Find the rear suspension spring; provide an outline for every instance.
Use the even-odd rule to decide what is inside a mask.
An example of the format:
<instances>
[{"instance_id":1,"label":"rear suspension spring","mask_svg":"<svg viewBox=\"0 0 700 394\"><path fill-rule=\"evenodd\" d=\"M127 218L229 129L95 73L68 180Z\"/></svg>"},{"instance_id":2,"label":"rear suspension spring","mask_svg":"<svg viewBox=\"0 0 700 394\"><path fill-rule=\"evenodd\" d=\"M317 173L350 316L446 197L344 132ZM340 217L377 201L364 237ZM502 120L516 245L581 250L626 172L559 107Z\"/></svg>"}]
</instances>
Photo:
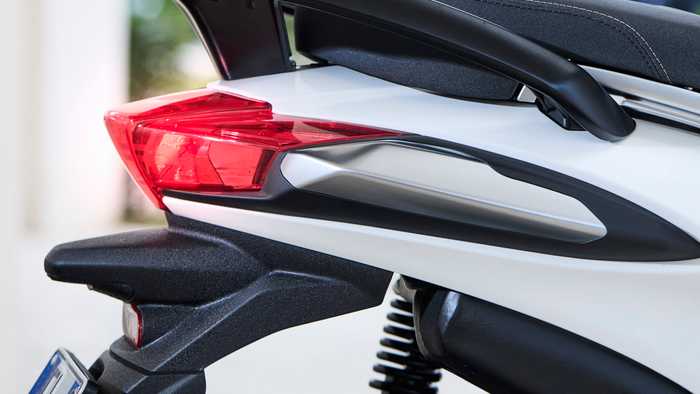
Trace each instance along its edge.
<instances>
[{"instance_id":1,"label":"rear suspension spring","mask_svg":"<svg viewBox=\"0 0 700 394\"><path fill-rule=\"evenodd\" d=\"M381 362L374 366L373 370L378 373L384 375L384 380L371 380L370 387L380 390L384 394L434 394L438 392L437 383L442 376L439 368L424 358L417 346L413 314L413 305L402 298L392 300L391 305L394 309L386 316L390 323L384 327L383 332L389 335L381 339L380 343L385 350L376 353Z\"/></svg>"}]
</instances>

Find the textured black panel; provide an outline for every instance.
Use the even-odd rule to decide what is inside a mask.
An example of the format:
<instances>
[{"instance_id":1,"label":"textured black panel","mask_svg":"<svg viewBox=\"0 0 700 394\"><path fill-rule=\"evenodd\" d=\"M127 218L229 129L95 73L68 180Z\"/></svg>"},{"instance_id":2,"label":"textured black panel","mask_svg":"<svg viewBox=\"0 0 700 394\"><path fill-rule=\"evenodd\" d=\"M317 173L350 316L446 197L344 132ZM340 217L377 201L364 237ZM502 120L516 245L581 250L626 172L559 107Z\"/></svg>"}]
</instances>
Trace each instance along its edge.
<instances>
[{"instance_id":1,"label":"textured black panel","mask_svg":"<svg viewBox=\"0 0 700 394\"><path fill-rule=\"evenodd\" d=\"M499 25L472 14L436 1L412 0L389 0L370 2L362 0L288 0L293 4L355 20L415 39L426 44L443 50L528 86L536 93L538 105L546 100L547 106L537 105L540 110L563 127L570 129L584 129L601 139L612 142L621 140L634 131L636 124L589 74L581 68L533 41L514 33ZM320 30L317 34L326 34Z\"/></svg>"},{"instance_id":2,"label":"textured black panel","mask_svg":"<svg viewBox=\"0 0 700 394\"><path fill-rule=\"evenodd\" d=\"M575 394L608 393L688 393L685 389L654 371L619 353L568 331L509 309L472 297L443 289L436 290L418 290L414 296L414 308L417 336L421 351L430 359L452 372L492 393L566 393Z\"/></svg>"},{"instance_id":3,"label":"textured black panel","mask_svg":"<svg viewBox=\"0 0 700 394\"><path fill-rule=\"evenodd\" d=\"M180 228L144 230L79 241L57 246L46 257L45 270L51 278L59 281L90 284L95 289L129 302L139 303L148 302L192 304L212 300L234 292L249 284L266 271L265 267L234 244L210 234L188 232Z\"/></svg>"},{"instance_id":4,"label":"textured black panel","mask_svg":"<svg viewBox=\"0 0 700 394\"><path fill-rule=\"evenodd\" d=\"M530 39L578 63L596 66L679 86L700 89L700 42L696 39L700 34L700 16L671 8L629 1L575 0L538 1L530 0L444 0L445 3L486 19ZM296 40L309 55L353 68L398 83L452 95L490 99L508 99L506 92L515 88L515 84L499 76L488 77L483 71L471 70L460 60L388 32L301 10Z\"/></svg>"},{"instance_id":5,"label":"textured black panel","mask_svg":"<svg viewBox=\"0 0 700 394\"><path fill-rule=\"evenodd\" d=\"M391 276L389 272L344 259L183 218L168 214L169 229L136 232L76 242L56 247L46 258L45 269L53 279L91 285L118 298L137 303L143 319L143 347L137 350L124 339L117 340L91 370L99 375L98 382L109 393L136 393L171 392L204 393L203 369L219 359L263 337L283 329L372 307L381 304Z\"/></svg>"},{"instance_id":6,"label":"textured black panel","mask_svg":"<svg viewBox=\"0 0 700 394\"><path fill-rule=\"evenodd\" d=\"M446 95L496 100L509 100L514 97L519 84L507 78L497 75L475 65L471 65L457 57L409 38L341 17L300 7L295 14L296 44L298 50L308 56L317 60L340 65L389 81Z\"/></svg>"},{"instance_id":7,"label":"textured black panel","mask_svg":"<svg viewBox=\"0 0 700 394\"><path fill-rule=\"evenodd\" d=\"M134 367L128 365L107 350L100 357L93 365L90 370L98 385L100 394L163 394L167 393L176 394L203 394L207 391L204 373L200 372L177 374L148 375Z\"/></svg>"},{"instance_id":8,"label":"textured black panel","mask_svg":"<svg viewBox=\"0 0 700 394\"><path fill-rule=\"evenodd\" d=\"M582 64L594 65L680 86L700 88L700 39L700 16L671 8L630 1L590 0L565 0L545 1L523 0L441 0L446 3L501 25L508 29L538 42Z\"/></svg>"},{"instance_id":9,"label":"textured black panel","mask_svg":"<svg viewBox=\"0 0 700 394\"><path fill-rule=\"evenodd\" d=\"M389 281L391 273L371 267L297 247L178 217L169 214L170 227L181 227L217 235L235 242L236 247L248 254L265 269L265 273L241 290L210 303L199 305L174 328L155 342L136 352L123 338L112 345L112 351L120 357L148 371L161 372L200 370L222 357L258 339L282 329L371 307L381 303ZM144 320L148 318L146 306Z\"/></svg>"}]
</instances>

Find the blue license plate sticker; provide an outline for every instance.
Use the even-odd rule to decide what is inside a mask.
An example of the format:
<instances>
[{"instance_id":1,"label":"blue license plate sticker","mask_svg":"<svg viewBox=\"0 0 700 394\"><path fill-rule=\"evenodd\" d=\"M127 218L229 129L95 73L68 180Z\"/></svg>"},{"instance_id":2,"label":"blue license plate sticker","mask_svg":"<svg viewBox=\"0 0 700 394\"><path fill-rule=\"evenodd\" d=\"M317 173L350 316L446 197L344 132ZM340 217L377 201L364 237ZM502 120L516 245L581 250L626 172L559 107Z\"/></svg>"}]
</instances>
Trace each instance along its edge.
<instances>
[{"instance_id":1,"label":"blue license plate sticker","mask_svg":"<svg viewBox=\"0 0 700 394\"><path fill-rule=\"evenodd\" d=\"M69 352L63 349L59 349L53 355L28 394L81 394L85 389L88 383L88 379L86 375L73 359Z\"/></svg>"}]
</instances>

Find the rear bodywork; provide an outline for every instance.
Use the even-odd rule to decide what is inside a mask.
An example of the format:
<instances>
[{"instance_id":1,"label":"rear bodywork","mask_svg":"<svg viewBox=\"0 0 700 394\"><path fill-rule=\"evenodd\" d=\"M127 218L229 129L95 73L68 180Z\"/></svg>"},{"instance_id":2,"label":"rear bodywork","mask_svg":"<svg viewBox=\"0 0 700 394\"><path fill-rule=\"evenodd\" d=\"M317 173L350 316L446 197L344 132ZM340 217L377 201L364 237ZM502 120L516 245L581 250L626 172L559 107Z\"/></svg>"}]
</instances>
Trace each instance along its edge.
<instances>
[{"instance_id":1,"label":"rear bodywork","mask_svg":"<svg viewBox=\"0 0 700 394\"><path fill-rule=\"evenodd\" d=\"M375 306L382 302L392 272L411 279L401 293L414 303L419 350L446 368L491 391L605 392L679 392L700 390L700 381L693 366L700 347L697 339L700 268L700 178L693 173L700 165L700 136L697 132L700 95L638 71L600 68L605 58L581 67L532 41L440 2L407 1L401 12L391 12L391 2L368 5L358 1L181 1L223 77L208 86L209 91L266 104L275 116L326 121L374 131L357 140L339 140L277 151L259 188L236 193L158 188L156 202L167 212L168 228L117 235L58 246L47 256L46 271L53 279L90 285L94 289L136 306L144 322L142 341L137 347L122 337L90 369L105 393L205 392L204 368L257 339L282 329ZM386 53L387 37L401 37L398 46L421 72L438 69L444 79L404 70L385 76L367 54L389 57L387 68L406 60ZM318 64L298 70L291 61L282 12L297 12L297 43ZM440 26L447 20L507 45L504 54ZM338 26L359 24L362 41L346 37L338 30L321 37L316 29L334 19ZM409 9L425 11L430 18L410 18ZM518 51L540 60L527 63ZM343 56L364 62L344 64ZM418 75L412 83L400 75Z\"/></svg>"},{"instance_id":2,"label":"rear bodywork","mask_svg":"<svg viewBox=\"0 0 700 394\"><path fill-rule=\"evenodd\" d=\"M398 86L348 70L333 67L241 81L216 83L211 87L270 101L278 112L305 116L355 122L376 127L388 127L469 147L472 156L507 158L520 173L532 165L537 177L555 174L595 196L612 198L601 205L616 203L609 221L582 193L576 199L593 212L611 234L618 213L621 227L627 231L641 230L640 238L632 237L628 256L620 244L614 244L604 256L603 240L574 245L593 254L555 252L557 241L540 237L544 249L534 250L537 240L519 249L513 247L517 234L500 239L493 233L476 243L463 240L473 234L464 228L455 235L429 231L435 225L436 217L407 231L367 221L359 224L357 215L341 224L342 217L318 218L320 208L311 213L274 212L258 207L252 210L244 204L193 201L176 194L164 201L174 213L358 261L420 279L516 310L589 338L637 360L680 381L694 381L696 375L688 360L681 361L678 354L698 354L688 346L700 346L694 333L700 325L692 311L697 307L697 282L700 271L697 244L700 233L696 202L700 185L690 170L700 165L700 137L691 133L639 119L636 131L621 143L611 144L598 141L590 135L564 132L529 106L498 105L452 99ZM442 176L492 195L496 190L486 189L453 171L446 176L426 161L412 162L384 163L415 173L435 171L431 176L436 181ZM655 256L648 247L674 254L684 248L652 246L663 239L658 230L668 225L675 229L671 240L687 240L688 255L672 257ZM539 212L553 213L557 199L545 198ZM649 226L629 226L634 220L654 217ZM523 180L522 174L508 172L508 176ZM557 189L549 182L547 190ZM571 194L576 187L562 191Z\"/></svg>"}]
</instances>

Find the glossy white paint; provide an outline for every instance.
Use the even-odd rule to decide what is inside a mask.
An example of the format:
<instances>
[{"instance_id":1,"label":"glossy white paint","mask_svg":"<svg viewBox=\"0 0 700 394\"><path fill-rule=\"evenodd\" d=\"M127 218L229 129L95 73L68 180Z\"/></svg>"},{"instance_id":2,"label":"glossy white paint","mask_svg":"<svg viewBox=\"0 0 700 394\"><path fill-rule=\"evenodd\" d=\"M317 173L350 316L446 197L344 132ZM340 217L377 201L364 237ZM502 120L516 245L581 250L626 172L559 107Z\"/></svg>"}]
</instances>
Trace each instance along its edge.
<instances>
[{"instance_id":1,"label":"glossy white paint","mask_svg":"<svg viewBox=\"0 0 700 394\"><path fill-rule=\"evenodd\" d=\"M345 223L279 215L204 204L166 197L163 202L175 214L360 262L414 277L465 293L522 312L572 331L611 348L636 360L661 373L692 391L700 391L700 376L697 372L696 362L700 349L700 285L700 260L670 263L646 263L595 261L559 257Z\"/></svg>"},{"instance_id":2,"label":"glossy white paint","mask_svg":"<svg viewBox=\"0 0 700 394\"><path fill-rule=\"evenodd\" d=\"M694 366L699 350L700 260L658 263L592 261L540 254L364 226L227 208L167 198L164 203L176 214L369 264L418 278L502 305L568 329L620 352L656 370L693 391L700 391L700 378ZM209 87L271 102L276 113L348 122L430 136L490 151L548 168L606 189L653 212L700 240L700 178L695 174L700 165L700 136L641 120L633 134L619 143L604 142L585 132L566 132L545 117L532 105L500 105L442 97L373 78L342 67L327 67L250 79L213 83ZM684 90L683 104L696 98ZM670 94L668 88L657 93Z\"/></svg>"},{"instance_id":3,"label":"glossy white paint","mask_svg":"<svg viewBox=\"0 0 700 394\"><path fill-rule=\"evenodd\" d=\"M596 185L651 210L700 240L700 178L696 173L700 165L700 135L690 133L640 120L636 131L622 142L611 143L600 140L585 132L568 132L557 126L531 105L501 105L448 98L397 85L341 67L334 66L242 80L211 83L210 88L268 101L272 104L276 113L357 123L425 135L479 148L539 165Z\"/></svg>"}]
</instances>

